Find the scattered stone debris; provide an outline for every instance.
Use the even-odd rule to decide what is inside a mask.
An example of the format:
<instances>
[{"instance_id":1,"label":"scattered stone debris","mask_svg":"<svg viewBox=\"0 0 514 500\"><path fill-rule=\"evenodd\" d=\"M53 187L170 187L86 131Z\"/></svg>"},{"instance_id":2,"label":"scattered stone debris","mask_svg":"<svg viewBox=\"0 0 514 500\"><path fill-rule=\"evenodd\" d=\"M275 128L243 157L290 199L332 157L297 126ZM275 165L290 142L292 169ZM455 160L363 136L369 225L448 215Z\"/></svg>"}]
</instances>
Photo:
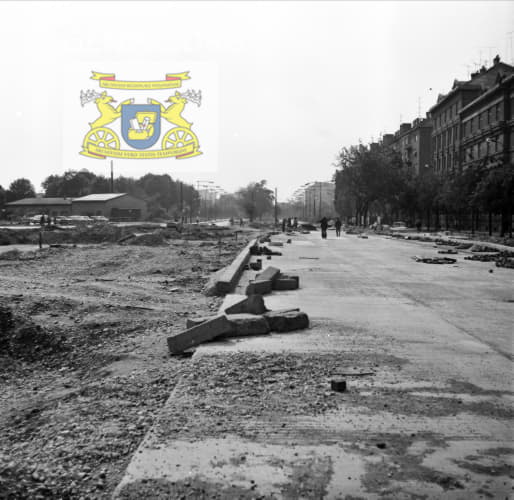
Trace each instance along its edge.
<instances>
[{"instance_id":1,"label":"scattered stone debris","mask_svg":"<svg viewBox=\"0 0 514 500\"><path fill-rule=\"evenodd\" d=\"M485 245L477 244L473 244L470 248L471 253L472 252L498 252L497 248L492 247Z\"/></svg>"},{"instance_id":2,"label":"scattered stone debris","mask_svg":"<svg viewBox=\"0 0 514 500\"><path fill-rule=\"evenodd\" d=\"M496 267L503 268L507 268L514 269L514 252L506 251L501 251L503 252L490 253L478 255L472 255L463 257L465 260L485 262L495 262Z\"/></svg>"},{"instance_id":3,"label":"scattered stone debris","mask_svg":"<svg viewBox=\"0 0 514 500\"><path fill-rule=\"evenodd\" d=\"M457 260L452 258L446 257L426 257L414 256L413 259L417 262L421 262L429 264L452 264L457 262Z\"/></svg>"},{"instance_id":4,"label":"scattered stone debris","mask_svg":"<svg viewBox=\"0 0 514 500\"><path fill-rule=\"evenodd\" d=\"M446 249L442 250L438 250L437 254L458 254L458 251L453 249Z\"/></svg>"}]
</instances>

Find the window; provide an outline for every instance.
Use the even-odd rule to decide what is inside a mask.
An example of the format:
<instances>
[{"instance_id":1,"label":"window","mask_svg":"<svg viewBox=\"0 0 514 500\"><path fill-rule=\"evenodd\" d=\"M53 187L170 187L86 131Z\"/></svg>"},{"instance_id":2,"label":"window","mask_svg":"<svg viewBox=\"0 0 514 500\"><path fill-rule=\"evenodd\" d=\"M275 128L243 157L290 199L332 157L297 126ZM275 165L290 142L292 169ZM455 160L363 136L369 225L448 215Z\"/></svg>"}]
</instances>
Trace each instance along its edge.
<instances>
[{"instance_id":1,"label":"window","mask_svg":"<svg viewBox=\"0 0 514 500\"><path fill-rule=\"evenodd\" d=\"M499 121L503 120L503 110L501 106L501 103L497 103L496 106L496 120Z\"/></svg>"}]
</instances>

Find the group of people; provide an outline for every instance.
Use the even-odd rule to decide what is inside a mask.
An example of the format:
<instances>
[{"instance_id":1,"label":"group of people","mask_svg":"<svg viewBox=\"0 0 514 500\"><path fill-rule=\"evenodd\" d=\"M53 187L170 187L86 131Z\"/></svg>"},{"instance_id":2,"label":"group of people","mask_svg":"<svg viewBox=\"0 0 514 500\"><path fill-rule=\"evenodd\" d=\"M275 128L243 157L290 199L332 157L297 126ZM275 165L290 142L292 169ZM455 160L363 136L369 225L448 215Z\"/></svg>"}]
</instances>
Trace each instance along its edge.
<instances>
[{"instance_id":1,"label":"group of people","mask_svg":"<svg viewBox=\"0 0 514 500\"><path fill-rule=\"evenodd\" d=\"M292 218L287 218L289 219L283 218L282 221L282 232L285 232L287 228L291 228L296 230L298 227L298 220L297 216Z\"/></svg>"},{"instance_id":2,"label":"group of people","mask_svg":"<svg viewBox=\"0 0 514 500\"><path fill-rule=\"evenodd\" d=\"M327 237L327 231L329 224L329 220L325 217L323 217L320 221L321 235L322 239L326 239ZM337 217L334 222L334 226L336 231L336 236L340 238L342 223L339 217Z\"/></svg>"}]
</instances>

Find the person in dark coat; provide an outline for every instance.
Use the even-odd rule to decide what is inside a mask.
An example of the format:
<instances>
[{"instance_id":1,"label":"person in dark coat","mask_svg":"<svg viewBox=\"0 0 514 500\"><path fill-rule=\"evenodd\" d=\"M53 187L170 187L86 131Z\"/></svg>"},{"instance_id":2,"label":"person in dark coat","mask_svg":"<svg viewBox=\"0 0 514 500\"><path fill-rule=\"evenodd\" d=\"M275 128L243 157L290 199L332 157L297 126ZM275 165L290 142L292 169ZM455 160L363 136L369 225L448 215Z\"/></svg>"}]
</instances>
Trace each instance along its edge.
<instances>
[{"instance_id":1,"label":"person in dark coat","mask_svg":"<svg viewBox=\"0 0 514 500\"><path fill-rule=\"evenodd\" d=\"M327 235L328 221L326 217L323 217L320 222L321 231L321 235L322 239L326 239L327 237Z\"/></svg>"},{"instance_id":2,"label":"person in dark coat","mask_svg":"<svg viewBox=\"0 0 514 500\"><path fill-rule=\"evenodd\" d=\"M339 237L341 233L341 229L342 223L339 217L337 219L336 217L335 224L336 236Z\"/></svg>"}]
</instances>

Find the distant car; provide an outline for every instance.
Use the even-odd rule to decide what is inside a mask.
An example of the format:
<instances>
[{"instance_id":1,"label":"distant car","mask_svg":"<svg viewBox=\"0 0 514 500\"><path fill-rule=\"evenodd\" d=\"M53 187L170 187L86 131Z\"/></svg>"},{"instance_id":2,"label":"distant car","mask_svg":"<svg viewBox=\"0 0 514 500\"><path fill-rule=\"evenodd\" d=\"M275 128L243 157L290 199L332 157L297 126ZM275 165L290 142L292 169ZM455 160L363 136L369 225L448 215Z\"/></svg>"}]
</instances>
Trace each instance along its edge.
<instances>
[{"instance_id":1,"label":"distant car","mask_svg":"<svg viewBox=\"0 0 514 500\"><path fill-rule=\"evenodd\" d=\"M391 229L393 231L408 231L408 228L405 222L403 221L395 221L392 226Z\"/></svg>"},{"instance_id":2,"label":"distant car","mask_svg":"<svg viewBox=\"0 0 514 500\"><path fill-rule=\"evenodd\" d=\"M90 217L93 221L98 222L107 222L110 220L107 217L103 216L92 216Z\"/></svg>"}]
</instances>

